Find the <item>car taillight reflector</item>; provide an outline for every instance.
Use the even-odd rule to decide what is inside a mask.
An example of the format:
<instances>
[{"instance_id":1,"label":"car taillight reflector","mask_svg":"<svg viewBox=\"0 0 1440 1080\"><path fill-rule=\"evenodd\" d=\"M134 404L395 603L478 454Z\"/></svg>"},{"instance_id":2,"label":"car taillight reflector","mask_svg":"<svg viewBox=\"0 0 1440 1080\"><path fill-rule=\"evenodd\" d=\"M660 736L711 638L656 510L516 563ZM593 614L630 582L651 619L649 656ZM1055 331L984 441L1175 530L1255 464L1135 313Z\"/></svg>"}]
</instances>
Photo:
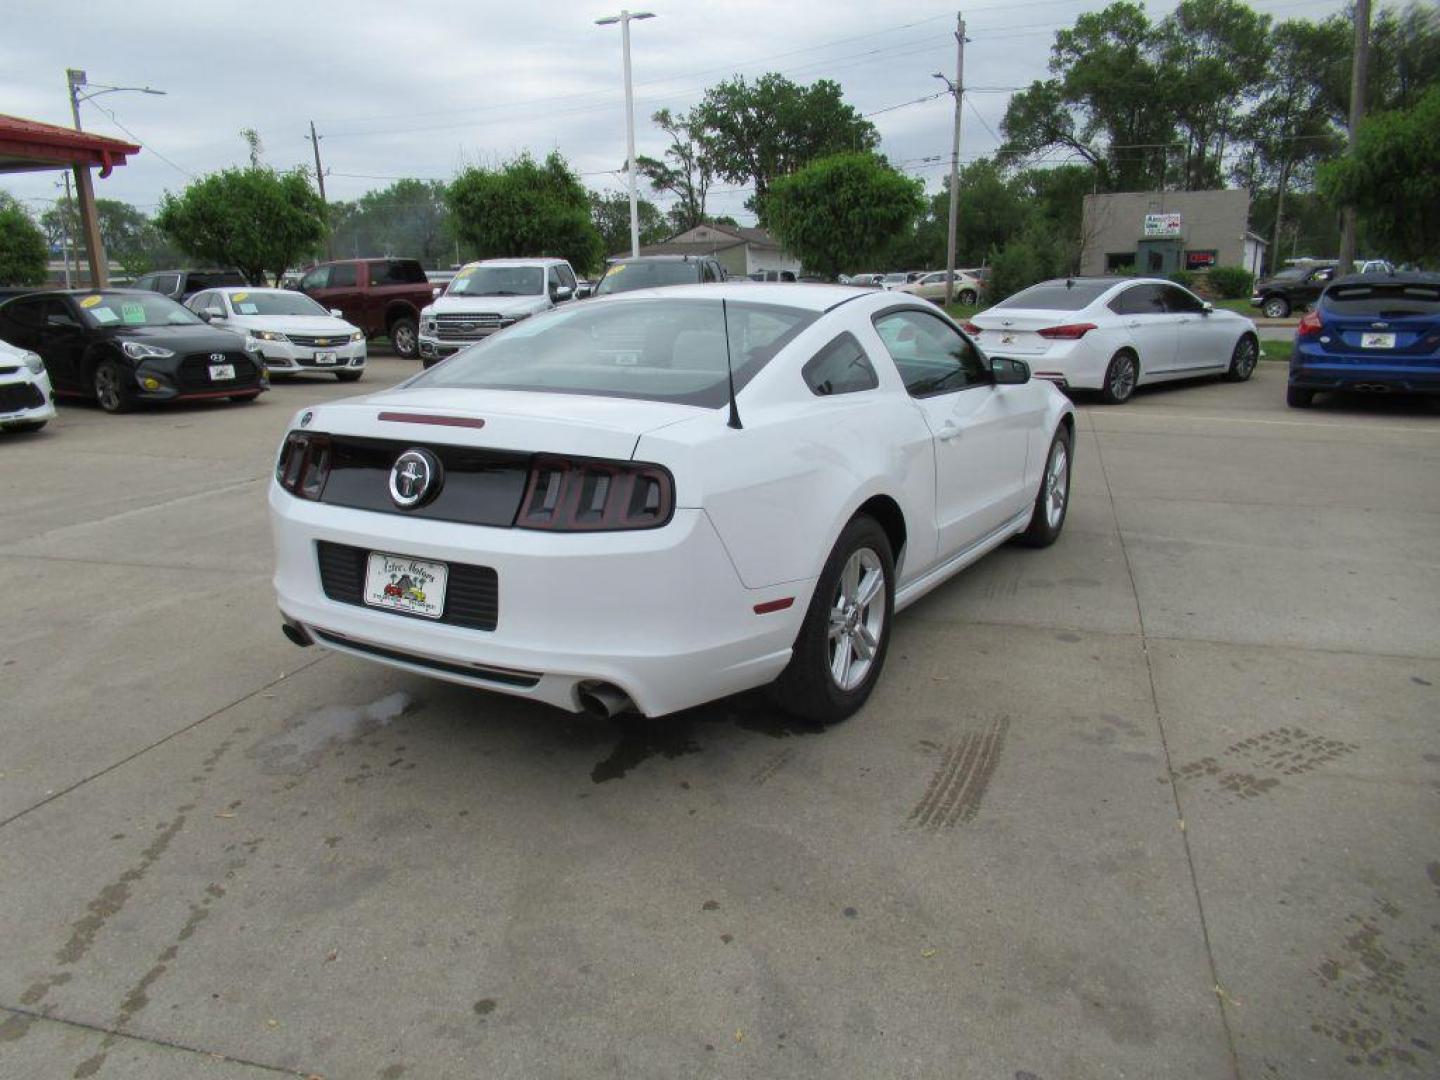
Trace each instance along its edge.
<instances>
[{"instance_id":1,"label":"car taillight reflector","mask_svg":"<svg viewBox=\"0 0 1440 1080\"><path fill-rule=\"evenodd\" d=\"M1304 315L1297 327L1297 336L1302 339L1320 336L1322 329L1322 321L1318 311L1312 310Z\"/></svg>"},{"instance_id":2,"label":"car taillight reflector","mask_svg":"<svg viewBox=\"0 0 1440 1080\"><path fill-rule=\"evenodd\" d=\"M1072 340L1081 338L1088 332L1097 328L1096 324L1090 323L1078 323L1074 324L1065 324L1041 329L1037 331L1039 336L1046 339Z\"/></svg>"},{"instance_id":3,"label":"car taillight reflector","mask_svg":"<svg viewBox=\"0 0 1440 1080\"><path fill-rule=\"evenodd\" d=\"M533 461L516 523L516 527L552 531L606 531L656 528L668 523L674 509L674 483L668 471L657 465L623 462L543 457Z\"/></svg>"},{"instance_id":4,"label":"car taillight reflector","mask_svg":"<svg viewBox=\"0 0 1440 1080\"><path fill-rule=\"evenodd\" d=\"M299 498L318 501L329 473L331 461L331 444L327 434L306 432L291 432L285 440L276 469L276 479L285 490Z\"/></svg>"},{"instance_id":5,"label":"car taillight reflector","mask_svg":"<svg viewBox=\"0 0 1440 1080\"><path fill-rule=\"evenodd\" d=\"M982 328L970 321L961 322L961 327L964 332L971 336L977 336L982 332Z\"/></svg>"}]
</instances>

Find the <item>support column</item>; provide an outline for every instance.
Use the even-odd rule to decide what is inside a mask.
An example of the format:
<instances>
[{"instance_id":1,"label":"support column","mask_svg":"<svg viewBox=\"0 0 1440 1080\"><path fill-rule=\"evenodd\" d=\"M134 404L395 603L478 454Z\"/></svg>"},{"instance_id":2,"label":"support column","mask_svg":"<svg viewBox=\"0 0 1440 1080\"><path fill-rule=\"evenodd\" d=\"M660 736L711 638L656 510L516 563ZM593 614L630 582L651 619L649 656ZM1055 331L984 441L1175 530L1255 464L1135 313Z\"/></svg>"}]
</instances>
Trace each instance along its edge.
<instances>
[{"instance_id":1,"label":"support column","mask_svg":"<svg viewBox=\"0 0 1440 1080\"><path fill-rule=\"evenodd\" d=\"M108 261L99 229L92 178L90 168L77 165L73 169L77 192L82 235L86 246L91 278L91 288L104 288L108 286Z\"/></svg>"}]
</instances>

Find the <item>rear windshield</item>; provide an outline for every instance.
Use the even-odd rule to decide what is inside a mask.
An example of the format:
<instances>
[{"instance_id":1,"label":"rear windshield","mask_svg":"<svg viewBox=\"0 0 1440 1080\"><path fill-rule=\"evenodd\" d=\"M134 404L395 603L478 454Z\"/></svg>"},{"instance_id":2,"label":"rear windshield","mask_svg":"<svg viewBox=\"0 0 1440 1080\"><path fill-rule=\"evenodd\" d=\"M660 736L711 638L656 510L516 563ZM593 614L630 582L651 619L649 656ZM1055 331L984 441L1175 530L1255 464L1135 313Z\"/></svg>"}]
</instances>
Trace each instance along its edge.
<instances>
[{"instance_id":1,"label":"rear windshield","mask_svg":"<svg viewBox=\"0 0 1440 1080\"><path fill-rule=\"evenodd\" d=\"M609 268L596 290L596 296L647 288L683 284L694 284L700 281L700 263L677 260L667 261L617 263Z\"/></svg>"},{"instance_id":2,"label":"rear windshield","mask_svg":"<svg viewBox=\"0 0 1440 1080\"><path fill-rule=\"evenodd\" d=\"M1428 284L1388 282L1372 284L1367 283L1333 286L1324 293L1324 305L1327 310L1342 316L1356 316L1401 317L1415 315L1440 313L1440 283Z\"/></svg>"},{"instance_id":3,"label":"rear windshield","mask_svg":"<svg viewBox=\"0 0 1440 1080\"><path fill-rule=\"evenodd\" d=\"M77 301L84 317L91 326L134 326L149 327L198 324L202 321L189 310L167 297L153 293L136 292L123 294L97 293L80 297Z\"/></svg>"},{"instance_id":4,"label":"rear windshield","mask_svg":"<svg viewBox=\"0 0 1440 1080\"><path fill-rule=\"evenodd\" d=\"M570 305L524 321L458 353L410 381L407 386L512 390L630 398L719 408L728 402L727 349L737 391L792 339L819 316L815 312L782 306L703 299L670 300L658 298Z\"/></svg>"},{"instance_id":5,"label":"rear windshield","mask_svg":"<svg viewBox=\"0 0 1440 1080\"><path fill-rule=\"evenodd\" d=\"M188 274L186 286L187 291L197 292L216 287L229 286L242 286L248 284L244 277L237 271L224 271L220 272L192 272Z\"/></svg>"},{"instance_id":6,"label":"rear windshield","mask_svg":"<svg viewBox=\"0 0 1440 1080\"><path fill-rule=\"evenodd\" d=\"M1068 283L1061 281L1036 284L1009 297L993 306L1027 309L1074 311L1085 308L1118 283L1114 281L1076 281Z\"/></svg>"},{"instance_id":7,"label":"rear windshield","mask_svg":"<svg viewBox=\"0 0 1440 1080\"><path fill-rule=\"evenodd\" d=\"M427 284L428 280L422 267L418 261L410 260L393 260L391 261L371 264L370 274L372 286L390 285Z\"/></svg>"}]
</instances>

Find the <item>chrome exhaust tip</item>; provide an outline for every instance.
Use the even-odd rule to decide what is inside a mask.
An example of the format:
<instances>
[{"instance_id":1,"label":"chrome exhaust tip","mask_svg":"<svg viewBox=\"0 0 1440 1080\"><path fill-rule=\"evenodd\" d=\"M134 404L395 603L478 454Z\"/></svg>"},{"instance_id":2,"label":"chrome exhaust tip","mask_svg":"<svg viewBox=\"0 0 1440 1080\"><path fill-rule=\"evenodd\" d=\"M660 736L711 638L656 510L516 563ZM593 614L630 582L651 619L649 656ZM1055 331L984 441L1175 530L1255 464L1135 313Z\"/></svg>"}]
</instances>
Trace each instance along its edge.
<instances>
[{"instance_id":1,"label":"chrome exhaust tip","mask_svg":"<svg viewBox=\"0 0 1440 1080\"><path fill-rule=\"evenodd\" d=\"M607 719L635 710L635 704L628 694L611 684L602 682L585 682L578 687L577 696L580 706L589 714L598 718Z\"/></svg>"}]
</instances>

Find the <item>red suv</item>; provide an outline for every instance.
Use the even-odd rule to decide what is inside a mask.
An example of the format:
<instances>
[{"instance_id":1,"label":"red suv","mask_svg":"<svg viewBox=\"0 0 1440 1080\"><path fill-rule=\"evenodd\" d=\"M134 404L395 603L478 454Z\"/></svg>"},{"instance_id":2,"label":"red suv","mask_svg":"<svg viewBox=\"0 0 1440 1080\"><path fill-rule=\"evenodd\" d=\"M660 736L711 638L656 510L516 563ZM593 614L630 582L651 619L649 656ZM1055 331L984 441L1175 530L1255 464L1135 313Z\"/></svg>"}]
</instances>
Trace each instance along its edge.
<instances>
[{"instance_id":1,"label":"red suv","mask_svg":"<svg viewBox=\"0 0 1440 1080\"><path fill-rule=\"evenodd\" d=\"M433 288L418 260L383 258L338 261L319 264L304 274L298 289L328 309L337 309L346 321L359 328L369 337L388 336L397 354L403 358L412 359L418 356L418 314L433 299Z\"/></svg>"}]
</instances>

